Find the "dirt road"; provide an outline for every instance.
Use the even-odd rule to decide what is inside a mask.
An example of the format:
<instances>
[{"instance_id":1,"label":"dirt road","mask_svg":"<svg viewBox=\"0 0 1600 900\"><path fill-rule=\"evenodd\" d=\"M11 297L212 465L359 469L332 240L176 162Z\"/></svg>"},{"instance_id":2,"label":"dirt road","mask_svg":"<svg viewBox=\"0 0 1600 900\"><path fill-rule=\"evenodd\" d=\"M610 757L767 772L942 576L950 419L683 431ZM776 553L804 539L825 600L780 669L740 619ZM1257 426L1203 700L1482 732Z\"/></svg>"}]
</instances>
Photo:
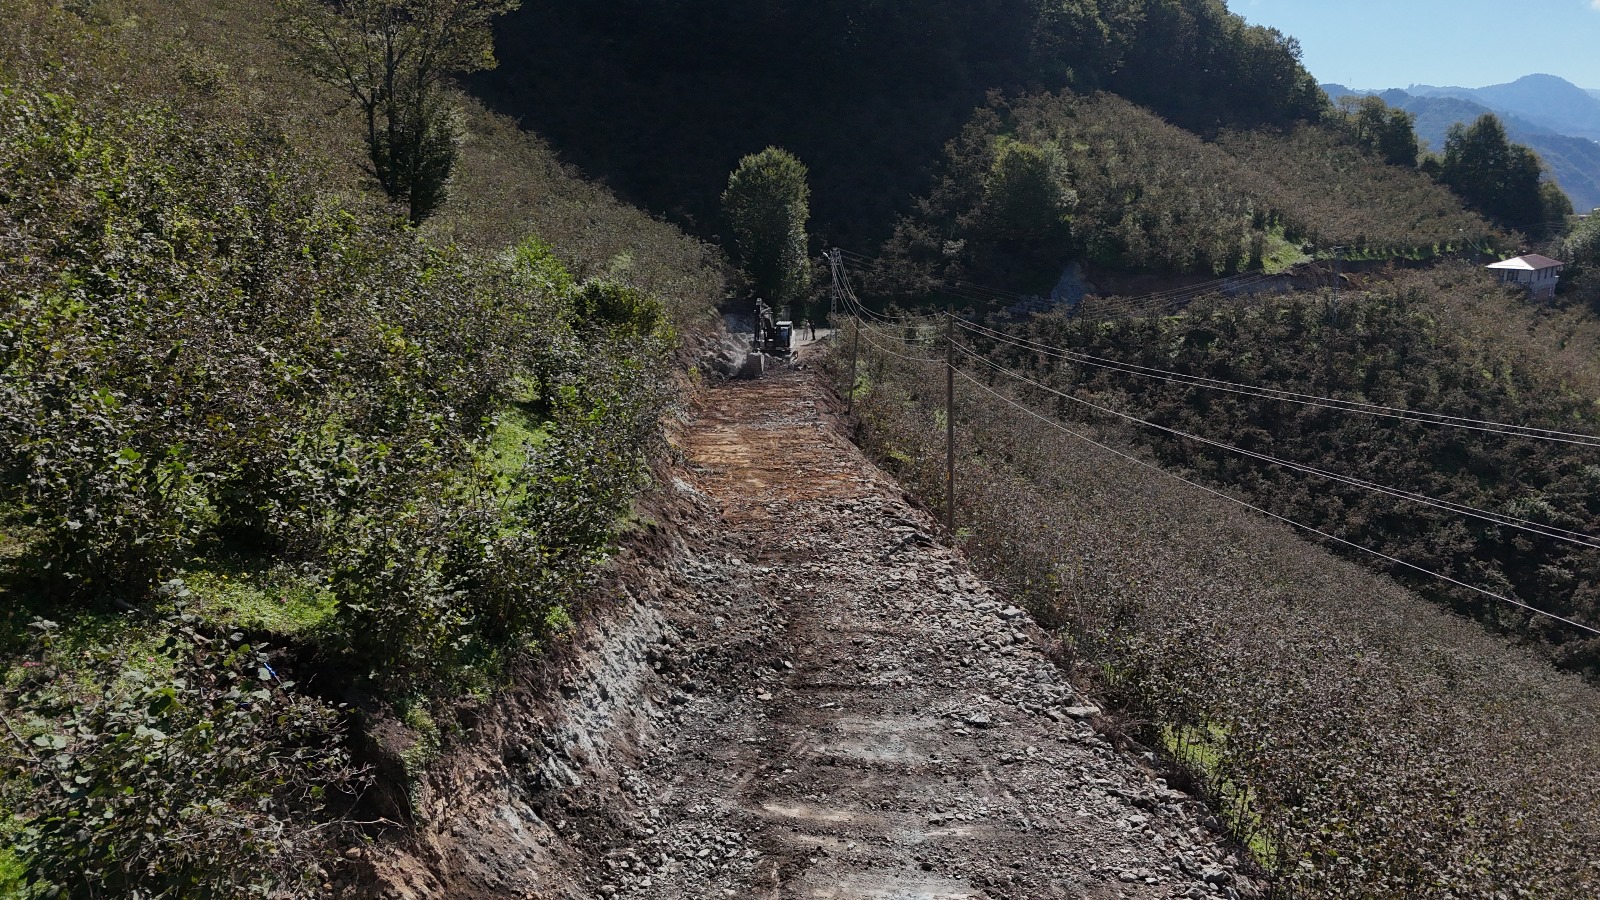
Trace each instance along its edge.
<instances>
[{"instance_id":1,"label":"dirt road","mask_svg":"<svg viewBox=\"0 0 1600 900\"><path fill-rule=\"evenodd\" d=\"M1047 639L1022 612L1003 603L936 539L935 525L845 439L820 405L823 392L806 372L716 387L683 441L689 474L677 487L702 513L682 526L686 545L649 609L612 627L603 643L631 648L642 674L597 645L599 675L575 675L565 689L568 707L586 720L550 722L529 792L454 830L461 843L508 840L502 821L518 816L519 855L452 864L439 886L449 895L682 900L722 897L913 900L1227 897L1249 892L1198 804L1169 788L1138 757L1116 752L1093 730L1094 705L1075 694L1046 656Z\"/></svg>"}]
</instances>

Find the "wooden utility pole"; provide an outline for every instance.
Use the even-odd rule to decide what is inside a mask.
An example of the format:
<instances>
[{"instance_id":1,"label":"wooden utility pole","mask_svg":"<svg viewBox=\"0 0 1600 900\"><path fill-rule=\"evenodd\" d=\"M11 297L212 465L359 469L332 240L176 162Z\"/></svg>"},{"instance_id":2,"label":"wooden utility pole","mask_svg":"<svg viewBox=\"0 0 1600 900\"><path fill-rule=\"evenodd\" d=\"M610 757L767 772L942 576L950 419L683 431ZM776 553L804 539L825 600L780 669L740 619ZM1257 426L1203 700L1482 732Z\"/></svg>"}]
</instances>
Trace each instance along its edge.
<instances>
[{"instance_id":1,"label":"wooden utility pole","mask_svg":"<svg viewBox=\"0 0 1600 900\"><path fill-rule=\"evenodd\" d=\"M847 389L847 415L852 413L854 396L857 386L857 367L859 351L861 324L859 317L852 316L854 334L852 344L852 358L849 383Z\"/></svg>"},{"instance_id":2,"label":"wooden utility pole","mask_svg":"<svg viewBox=\"0 0 1600 900\"><path fill-rule=\"evenodd\" d=\"M953 542L956 534L955 515L955 432L953 403L954 367L954 330L953 301L947 307L946 354L946 418L947 444L946 477L947 484L946 499L946 527Z\"/></svg>"},{"instance_id":3,"label":"wooden utility pole","mask_svg":"<svg viewBox=\"0 0 1600 900\"><path fill-rule=\"evenodd\" d=\"M836 313L843 310L843 301L847 298L843 273L842 252L836 248L823 257L828 261L832 278L831 299L833 308ZM850 311L854 329L849 383L847 387L847 415L853 413L853 404L857 383L859 348L861 329L861 321L852 308Z\"/></svg>"}]
</instances>

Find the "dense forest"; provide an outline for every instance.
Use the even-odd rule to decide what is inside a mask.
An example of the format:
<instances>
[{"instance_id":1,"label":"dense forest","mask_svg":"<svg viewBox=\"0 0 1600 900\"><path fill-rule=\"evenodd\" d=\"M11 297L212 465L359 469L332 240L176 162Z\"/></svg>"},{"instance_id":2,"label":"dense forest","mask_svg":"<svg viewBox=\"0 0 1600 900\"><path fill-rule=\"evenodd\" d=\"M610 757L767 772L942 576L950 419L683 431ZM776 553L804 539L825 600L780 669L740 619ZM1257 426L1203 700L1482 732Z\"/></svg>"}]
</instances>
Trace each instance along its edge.
<instances>
[{"instance_id":1,"label":"dense forest","mask_svg":"<svg viewBox=\"0 0 1600 900\"><path fill-rule=\"evenodd\" d=\"M812 171L814 233L829 243L875 248L906 218L929 239L969 241L956 218L989 220L991 239L1017 230L951 194L951 178L974 190L975 170L1000 149L974 139L972 130L1058 145L1038 164L1083 177L1116 139L1144 161L1079 189L1082 241L1062 243L1066 228L1042 235L1016 259L967 260L975 272L1038 264L1071 248L1091 262L1179 271L1227 271L1289 258L1302 242L1364 258L1429 255L1491 245L1481 223L1460 217L1456 202L1410 171L1420 167L1500 228L1540 239L1567 211L1556 187L1539 188L1540 161L1491 124L1477 123L1432 155L1421 153L1411 116L1372 97L1340 110L1300 66L1298 44L1277 31L1249 26L1218 0L987 0L977 3L831 1L820 4L679 4L634 0L620 9L564 0L526 7L501 21L504 65L470 79L474 90L493 106L547 136L559 150L637 201L664 212L691 230L732 246L713 198L738 159L773 144L794 153ZM1125 104L1079 105L1063 97L1120 96ZM1100 141L1055 134L1063 129L1104 131ZM1100 194L1120 178L1125 197ZM1175 186L1198 164L1190 189Z\"/></svg>"},{"instance_id":2,"label":"dense forest","mask_svg":"<svg viewBox=\"0 0 1600 900\"><path fill-rule=\"evenodd\" d=\"M1323 114L1330 104L1299 62L1295 42L1274 31L1248 26L1219 0L921 0L742 3L724 0L690 4L643 0L608 5L572 0L527 4L499 26L502 66L471 81L492 106L549 138L559 150L633 199L666 212L702 235L724 233L714 203L722 182L740 157L775 143L797 154L813 171L815 232L831 242L864 247L883 240L911 196L922 191L943 147L993 91L1111 90L1183 126L1206 134L1226 126L1284 125Z\"/></svg>"}]
</instances>

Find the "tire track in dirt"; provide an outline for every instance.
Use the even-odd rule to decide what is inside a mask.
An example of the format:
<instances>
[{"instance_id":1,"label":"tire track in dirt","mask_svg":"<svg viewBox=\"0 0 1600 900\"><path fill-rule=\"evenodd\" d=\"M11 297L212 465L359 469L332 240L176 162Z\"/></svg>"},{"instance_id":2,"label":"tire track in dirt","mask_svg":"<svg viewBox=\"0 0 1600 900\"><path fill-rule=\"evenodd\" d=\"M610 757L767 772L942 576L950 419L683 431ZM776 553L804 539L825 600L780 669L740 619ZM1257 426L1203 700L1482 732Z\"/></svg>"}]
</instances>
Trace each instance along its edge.
<instances>
[{"instance_id":1,"label":"tire track in dirt","mask_svg":"<svg viewBox=\"0 0 1600 900\"><path fill-rule=\"evenodd\" d=\"M1047 637L970 574L958 556L935 540L934 524L846 440L822 406L824 392L807 373L795 372L714 388L684 440L692 491L721 514L717 527L697 529L678 574L671 651L657 659L664 698L651 751L619 777L610 815L566 826L569 841L589 862L560 895L697 900L710 897L918 900L1230 897L1249 890L1199 804L1167 787L1139 758L1115 752L1084 720L1095 713L1046 658Z\"/></svg>"},{"instance_id":2,"label":"tire track in dirt","mask_svg":"<svg viewBox=\"0 0 1600 900\"><path fill-rule=\"evenodd\" d=\"M417 789L415 828L401 841L372 851L372 896L395 900L541 900L762 898L766 900L1157 900L1255 895L1202 805L1165 785L1145 759L1115 750L1089 726L1096 713L1045 655L1050 639L988 588L936 536L935 524L847 440L822 386L803 370L713 387L679 441L685 461L622 550L581 630L494 704Z\"/></svg>"}]
</instances>

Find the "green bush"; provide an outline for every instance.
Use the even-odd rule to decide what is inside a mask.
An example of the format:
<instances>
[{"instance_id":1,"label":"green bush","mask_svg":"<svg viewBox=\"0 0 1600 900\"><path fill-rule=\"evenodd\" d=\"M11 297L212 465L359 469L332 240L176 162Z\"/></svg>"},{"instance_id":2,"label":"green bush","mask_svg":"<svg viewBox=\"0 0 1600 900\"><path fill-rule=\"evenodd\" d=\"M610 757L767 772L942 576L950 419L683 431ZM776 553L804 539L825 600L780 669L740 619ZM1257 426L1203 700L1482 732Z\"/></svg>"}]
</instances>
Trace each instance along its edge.
<instances>
[{"instance_id":1,"label":"green bush","mask_svg":"<svg viewBox=\"0 0 1600 900\"><path fill-rule=\"evenodd\" d=\"M666 326L666 318L661 304L640 291L608 279L593 279L586 282L575 292L573 300L577 318L580 323L597 325L628 337L659 337Z\"/></svg>"},{"instance_id":2,"label":"green bush","mask_svg":"<svg viewBox=\"0 0 1600 900\"><path fill-rule=\"evenodd\" d=\"M596 556L610 534L592 516L619 515L622 495L604 473L564 471L561 457L624 443L630 485L656 404L639 401L641 364L662 358L672 335L662 304L615 280L591 279L579 287L543 243L528 240L505 261L417 243L409 233L316 201L292 155L252 132L184 128L157 109L92 123L74 102L12 87L0 140L0 166L9 195L58 226L55 240L37 240L8 272L17 301L4 312L0 428L7 437L9 485L43 536L30 559L46 584L91 597L136 600L179 569L201 543L218 540L330 564L353 649L376 670L434 674L442 664L491 654L471 642L492 632L495 648L516 644L528 623L542 621L546 596ZM537 386L534 408L556 420L555 438L521 474L516 503L502 504L478 462L489 419L529 381ZM38 147L57 150L61 165L40 167ZM101 261L113 256L126 271L111 279ZM489 597L481 585L515 585Z\"/></svg>"},{"instance_id":3,"label":"green bush","mask_svg":"<svg viewBox=\"0 0 1600 900\"><path fill-rule=\"evenodd\" d=\"M1570 266L1587 274L1600 269L1600 216L1591 215L1570 233L1564 241L1561 251Z\"/></svg>"},{"instance_id":4,"label":"green bush","mask_svg":"<svg viewBox=\"0 0 1600 900\"><path fill-rule=\"evenodd\" d=\"M304 868L302 851L321 846L330 836L305 825L324 815L330 803L349 803L333 794L356 788L359 780L341 749L339 712L300 693L275 675L264 648L243 643L242 635L208 635L190 615L168 621L165 641L149 652L101 646L88 651L101 689L88 695L63 690L48 676L32 680L17 701L18 712L33 722L32 752L41 762L32 774L38 789L18 847L42 896L120 896L133 898L267 896L274 891L307 889L314 875ZM56 661L46 652L47 674Z\"/></svg>"},{"instance_id":5,"label":"green bush","mask_svg":"<svg viewBox=\"0 0 1600 900\"><path fill-rule=\"evenodd\" d=\"M426 484L407 478L390 480L373 492L371 511L358 518L332 572L340 625L373 681L392 695L441 689L454 678L497 668L545 631L553 613L576 599L605 552L645 472L662 408L654 368L621 357L581 374L567 373L551 385L548 412L538 444L524 444L510 491L498 491L487 461L472 479Z\"/></svg>"},{"instance_id":6,"label":"green bush","mask_svg":"<svg viewBox=\"0 0 1600 900\"><path fill-rule=\"evenodd\" d=\"M528 238L512 248L512 256L518 274L524 279L527 288L548 296L562 298L570 296L575 287L575 281L565 265L561 263L550 246L537 238Z\"/></svg>"},{"instance_id":7,"label":"green bush","mask_svg":"<svg viewBox=\"0 0 1600 900\"><path fill-rule=\"evenodd\" d=\"M425 230L339 191L346 165L316 126L252 99L282 90L272 58L251 58L249 3L207 5L195 28L233 20L250 65L210 64L194 46L143 29L104 32L45 0L0 0L0 252L0 593L65 625L78 652L46 651L42 668L10 615L4 663L0 714L47 741L0 778L0 796L24 833L0 832L33 874L67 893L140 897L305 894L303 881L346 810L318 795L350 780L337 749L340 714L276 681L252 684L260 651L242 649L225 623L273 632L294 668L313 670L321 693L448 710L457 693L502 680L506 667L570 621L659 449L659 417L673 394L668 367L678 326L700 327L721 290L721 263L707 248L584 183L505 122L474 113L453 197ZM203 596L166 642L147 640L152 615L169 612L185 579ZM311 93L285 98L286 109L316 109Z\"/></svg>"},{"instance_id":8,"label":"green bush","mask_svg":"<svg viewBox=\"0 0 1600 900\"><path fill-rule=\"evenodd\" d=\"M27 871L21 860L16 857L14 851L9 848L0 848L0 900L30 900L34 895L27 883Z\"/></svg>"}]
</instances>

